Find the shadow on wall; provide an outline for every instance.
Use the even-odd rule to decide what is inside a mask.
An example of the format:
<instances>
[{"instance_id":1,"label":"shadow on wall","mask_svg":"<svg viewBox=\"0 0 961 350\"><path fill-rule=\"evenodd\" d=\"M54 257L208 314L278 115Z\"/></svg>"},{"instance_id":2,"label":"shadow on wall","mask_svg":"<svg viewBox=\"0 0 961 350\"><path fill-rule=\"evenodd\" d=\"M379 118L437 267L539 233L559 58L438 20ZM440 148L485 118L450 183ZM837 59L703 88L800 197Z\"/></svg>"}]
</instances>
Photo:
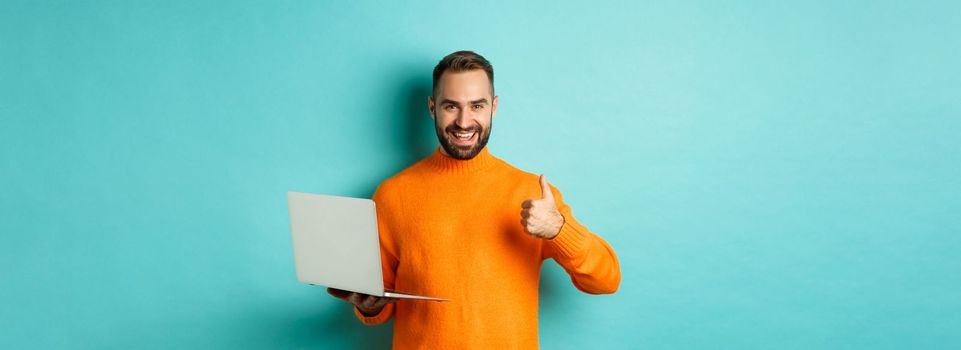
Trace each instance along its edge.
<instances>
[{"instance_id":1,"label":"shadow on wall","mask_svg":"<svg viewBox=\"0 0 961 350\"><path fill-rule=\"evenodd\" d=\"M403 120L406 125L404 145L407 151L407 164L412 164L432 154L438 143L433 121L430 116L427 101L432 92L432 82L428 71L426 76L412 76L404 83L400 92L406 95L400 96L403 100L404 111Z\"/></svg>"},{"instance_id":2,"label":"shadow on wall","mask_svg":"<svg viewBox=\"0 0 961 350\"><path fill-rule=\"evenodd\" d=\"M384 108L379 114L383 116L383 138L393 141L389 143L391 148L381 151L399 155L391 164L385 165L385 170L365 180L351 195L360 197L371 198L378 185L384 180L431 154L439 146L427 105L427 99L432 91L432 66L422 64L426 62L430 64L431 60L424 60L419 64L399 65L385 77L385 81L396 82L395 84L385 84L386 88L378 92L371 98L390 102L383 104Z\"/></svg>"}]
</instances>

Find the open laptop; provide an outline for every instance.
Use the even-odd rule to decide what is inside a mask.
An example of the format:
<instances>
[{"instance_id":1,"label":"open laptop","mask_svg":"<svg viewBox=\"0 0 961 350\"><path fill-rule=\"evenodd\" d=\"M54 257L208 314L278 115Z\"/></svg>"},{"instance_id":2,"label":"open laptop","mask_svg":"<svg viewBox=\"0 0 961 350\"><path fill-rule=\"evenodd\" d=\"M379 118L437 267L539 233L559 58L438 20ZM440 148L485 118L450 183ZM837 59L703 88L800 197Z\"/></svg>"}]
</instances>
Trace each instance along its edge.
<instances>
[{"instance_id":1,"label":"open laptop","mask_svg":"<svg viewBox=\"0 0 961 350\"><path fill-rule=\"evenodd\" d=\"M384 297L443 301L447 299L399 293L395 291L388 291L384 288L375 204L372 200L368 199L314 194L297 192L287 192L296 273L300 282L313 285L320 285L355 292Z\"/></svg>"}]
</instances>

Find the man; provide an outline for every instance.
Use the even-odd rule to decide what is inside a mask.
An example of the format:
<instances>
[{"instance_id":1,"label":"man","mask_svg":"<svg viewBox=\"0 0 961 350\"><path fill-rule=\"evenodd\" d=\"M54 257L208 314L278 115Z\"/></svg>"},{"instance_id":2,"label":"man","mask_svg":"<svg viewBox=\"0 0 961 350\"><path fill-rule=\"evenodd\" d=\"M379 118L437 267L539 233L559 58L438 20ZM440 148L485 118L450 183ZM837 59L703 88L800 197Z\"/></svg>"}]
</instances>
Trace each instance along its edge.
<instances>
[{"instance_id":1,"label":"man","mask_svg":"<svg viewBox=\"0 0 961 350\"><path fill-rule=\"evenodd\" d=\"M486 147L498 104L493 85L493 67L484 57L469 51L457 51L443 58L433 71L433 92L427 101L440 145L433 154L386 180L377 189L373 198L376 204L385 287L408 293L448 298L447 302L384 298L332 289L327 292L354 305L357 317L365 324L381 324L394 317L394 348L536 348L538 344L537 322L539 276L543 259L552 258L565 269L578 289L591 294L615 293L620 283L620 271L616 255L607 243L575 220L558 190L549 185L544 177L522 171L491 155Z\"/></svg>"}]
</instances>

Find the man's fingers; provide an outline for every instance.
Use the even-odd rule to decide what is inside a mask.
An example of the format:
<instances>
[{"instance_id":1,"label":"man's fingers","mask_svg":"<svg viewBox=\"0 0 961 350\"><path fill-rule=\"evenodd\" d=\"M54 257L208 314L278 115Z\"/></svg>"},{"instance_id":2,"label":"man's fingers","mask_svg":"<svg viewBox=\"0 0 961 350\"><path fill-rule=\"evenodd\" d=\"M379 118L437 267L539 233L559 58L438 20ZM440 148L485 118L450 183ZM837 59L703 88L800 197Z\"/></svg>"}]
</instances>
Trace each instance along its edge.
<instances>
[{"instance_id":1,"label":"man's fingers","mask_svg":"<svg viewBox=\"0 0 961 350\"><path fill-rule=\"evenodd\" d=\"M334 288L327 288L327 292L331 295L337 298L347 301L348 298L352 292L347 291Z\"/></svg>"},{"instance_id":2,"label":"man's fingers","mask_svg":"<svg viewBox=\"0 0 961 350\"><path fill-rule=\"evenodd\" d=\"M364 294L342 290L334 288L328 288L327 291L331 295L347 302L354 305L358 305L362 304L364 300L366 295Z\"/></svg>"},{"instance_id":3,"label":"man's fingers","mask_svg":"<svg viewBox=\"0 0 961 350\"><path fill-rule=\"evenodd\" d=\"M350 303L354 305L361 305L363 301L364 297L361 294L357 293L351 293L346 300Z\"/></svg>"},{"instance_id":4,"label":"man's fingers","mask_svg":"<svg viewBox=\"0 0 961 350\"><path fill-rule=\"evenodd\" d=\"M368 295L363 298L359 304L356 305L363 310L368 310L368 312L373 312L381 309L387 304L395 302L399 300L395 298L372 296Z\"/></svg>"},{"instance_id":5,"label":"man's fingers","mask_svg":"<svg viewBox=\"0 0 961 350\"><path fill-rule=\"evenodd\" d=\"M373 312L382 308L387 304L397 302L397 298L380 297L359 293L342 290L334 288L327 288L327 292L333 296L343 300L355 306L365 313Z\"/></svg>"},{"instance_id":6,"label":"man's fingers","mask_svg":"<svg viewBox=\"0 0 961 350\"><path fill-rule=\"evenodd\" d=\"M378 297L374 305L375 308L379 308L383 307L387 304L395 302L399 300L396 298L380 297L379 299Z\"/></svg>"},{"instance_id":7,"label":"man's fingers","mask_svg":"<svg viewBox=\"0 0 961 350\"><path fill-rule=\"evenodd\" d=\"M527 209L533 207L533 205L532 200L528 199L528 200L523 201L521 206L523 207L521 208Z\"/></svg>"},{"instance_id":8,"label":"man's fingers","mask_svg":"<svg viewBox=\"0 0 961 350\"><path fill-rule=\"evenodd\" d=\"M554 201L553 193L552 192L544 174L541 174L539 180L542 192L542 198L547 200Z\"/></svg>"}]
</instances>

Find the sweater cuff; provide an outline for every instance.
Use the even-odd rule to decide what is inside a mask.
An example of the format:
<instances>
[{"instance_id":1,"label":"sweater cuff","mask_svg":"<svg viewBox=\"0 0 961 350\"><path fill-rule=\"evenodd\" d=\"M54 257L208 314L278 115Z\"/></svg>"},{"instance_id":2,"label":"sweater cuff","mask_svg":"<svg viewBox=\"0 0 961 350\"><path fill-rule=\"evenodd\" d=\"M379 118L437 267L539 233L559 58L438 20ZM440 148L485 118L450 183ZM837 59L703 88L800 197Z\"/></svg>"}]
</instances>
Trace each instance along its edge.
<instances>
[{"instance_id":1,"label":"sweater cuff","mask_svg":"<svg viewBox=\"0 0 961 350\"><path fill-rule=\"evenodd\" d=\"M383 323L387 321L391 316L393 312L394 304L386 304L377 315L367 316L360 312L356 306L353 308L354 312L357 317L363 324L368 325L375 325Z\"/></svg>"},{"instance_id":2,"label":"sweater cuff","mask_svg":"<svg viewBox=\"0 0 961 350\"><path fill-rule=\"evenodd\" d=\"M580 255L585 251L588 238L587 233L576 227L570 224L570 220L565 217L565 222L557 235L548 241L555 246L562 257L570 258L574 258Z\"/></svg>"}]
</instances>

